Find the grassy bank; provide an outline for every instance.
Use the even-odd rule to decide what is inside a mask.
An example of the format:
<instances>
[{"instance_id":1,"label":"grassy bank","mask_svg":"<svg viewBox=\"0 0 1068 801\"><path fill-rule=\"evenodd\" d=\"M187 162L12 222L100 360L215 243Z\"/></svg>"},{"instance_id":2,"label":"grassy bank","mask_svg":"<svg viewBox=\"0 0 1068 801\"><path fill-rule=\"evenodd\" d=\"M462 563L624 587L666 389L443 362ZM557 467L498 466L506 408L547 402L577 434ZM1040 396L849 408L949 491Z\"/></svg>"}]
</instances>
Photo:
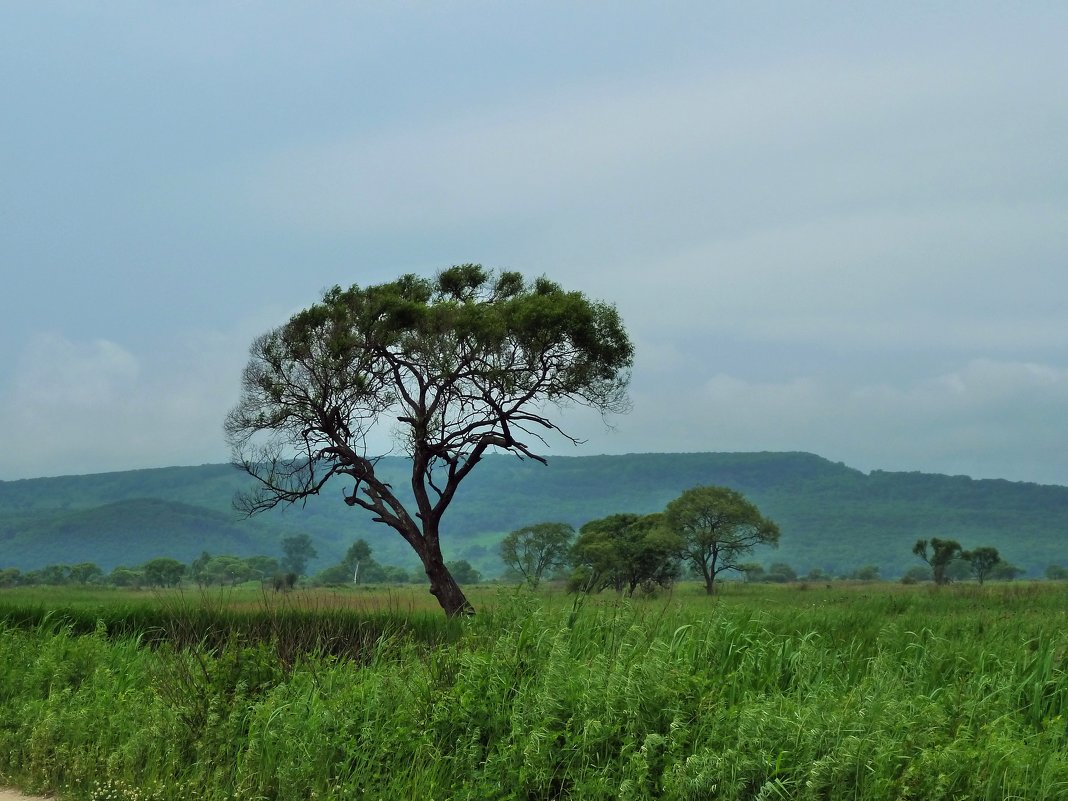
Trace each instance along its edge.
<instances>
[{"instance_id":1,"label":"grassy bank","mask_svg":"<svg viewBox=\"0 0 1068 801\"><path fill-rule=\"evenodd\" d=\"M232 799L468 798L473 799L773 799L1058 799L1068 797L1068 597L1063 586L1022 584L990 588L964 586L941 590L883 585L844 587L729 587L714 600L689 587L651 601L588 600L485 591L478 617L453 628L398 598L348 592L292 598L273 607L249 593L212 601L157 596L66 599L36 622L10 614L41 599L0 594L0 739L0 779L81 798ZM107 612L123 608L148 610L219 632L205 640L149 635L160 626L114 628ZM337 623L368 634L354 651L325 646L343 636ZM306 634L280 659L279 642L291 617ZM87 632L84 620L104 612ZM259 618L276 627L244 625Z\"/></svg>"}]
</instances>

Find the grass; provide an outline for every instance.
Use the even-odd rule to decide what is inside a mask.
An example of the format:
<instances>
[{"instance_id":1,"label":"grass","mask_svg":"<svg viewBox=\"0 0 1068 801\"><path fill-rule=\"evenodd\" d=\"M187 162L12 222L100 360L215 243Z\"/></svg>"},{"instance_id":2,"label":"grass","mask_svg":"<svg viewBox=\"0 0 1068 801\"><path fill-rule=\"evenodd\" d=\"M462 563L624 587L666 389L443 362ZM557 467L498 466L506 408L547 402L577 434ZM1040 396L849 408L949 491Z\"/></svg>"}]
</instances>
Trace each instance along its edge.
<instances>
[{"instance_id":1,"label":"grass","mask_svg":"<svg viewBox=\"0 0 1068 801\"><path fill-rule=\"evenodd\" d=\"M273 598L244 588L227 595L70 593L50 603L28 591L0 592L0 778L74 799L349 799L370 798L511 799L1068 799L1068 591L1063 585L1038 583L941 589L880 584L824 587L726 585L714 599L689 584L656 599L630 601L482 588L472 593L481 614L456 624L427 613L420 594L328 591ZM215 632L212 637L160 636L160 620L170 619L170 632ZM353 632L367 633L356 648L337 646ZM16 611L49 608L35 620Z\"/></svg>"}]
</instances>

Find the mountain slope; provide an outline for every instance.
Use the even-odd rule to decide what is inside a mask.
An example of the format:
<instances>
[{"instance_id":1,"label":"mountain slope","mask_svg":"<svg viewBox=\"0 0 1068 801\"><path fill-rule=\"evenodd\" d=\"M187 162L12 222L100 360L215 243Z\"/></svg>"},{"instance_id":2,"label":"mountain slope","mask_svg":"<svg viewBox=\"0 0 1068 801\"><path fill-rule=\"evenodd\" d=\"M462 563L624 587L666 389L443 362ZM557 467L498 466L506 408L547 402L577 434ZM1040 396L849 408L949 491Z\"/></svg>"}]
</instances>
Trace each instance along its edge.
<instances>
[{"instance_id":1,"label":"mountain slope","mask_svg":"<svg viewBox=\"0 0 1068 801\"><path fill-rule=\"evenodd\" d=\"M918 473L862 472L808 453L695 453L553 458L548 466L503 455L488 456L462 485L443 522L443 541L450 558L466 557L490 575L500 570L495 547L508 530L539 521L564 521L575 525L616 512L653 513L689 487L705 484L727 485L744 493L783 529L780 550L754 554L757 561L787 561L801 572L817 566L834 574L877 563L885 575L897 575L918 562L910 553L915 539L937 536L959 539L966 547L993 545L1008 559L1037 575L1050 563L1068 564L1068 488ZM248 477L224 464L0 482L0 566L32 568L55 562L95 561L106 569L166 554L187 561L205 549L215 553L280 555L279 538L298 531L312 534L321 557L313 567L334 563L357 536L370 541L380 562L415 566L414 557L400 537L341 501L341 483L305 504L243 520L231 509L232 494L248 487ZM382 460L379 471L398 491L411 481L403 458Z\"/></svg>"}]
</instances>

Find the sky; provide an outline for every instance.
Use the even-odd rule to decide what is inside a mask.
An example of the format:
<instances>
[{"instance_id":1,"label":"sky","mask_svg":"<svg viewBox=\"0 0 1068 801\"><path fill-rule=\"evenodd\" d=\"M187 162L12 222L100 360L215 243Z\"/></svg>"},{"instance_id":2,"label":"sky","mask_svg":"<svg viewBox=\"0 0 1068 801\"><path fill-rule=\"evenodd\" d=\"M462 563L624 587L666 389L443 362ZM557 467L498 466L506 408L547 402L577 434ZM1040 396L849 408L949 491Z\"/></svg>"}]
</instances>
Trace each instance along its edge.
<instances>
[{"instance_id":1,"label":"sky","mask_svg":"<svg viewBox=\"0 0 1068 801\"><path fill-rule=\"evenodd\" d=\"M222 419L236 401L249 343L337 285L372 284L469 262L543 276L616 306L636 346L630 413L610 420L573 408L558 419L586 443L552 448L551 455L703 451L809 451L863 470L914 470L1068 485L1068 9L1068 3L700 2L665 3L9 2L0 8L0 480L227 461Z\"/></svg>"}]
</instances>

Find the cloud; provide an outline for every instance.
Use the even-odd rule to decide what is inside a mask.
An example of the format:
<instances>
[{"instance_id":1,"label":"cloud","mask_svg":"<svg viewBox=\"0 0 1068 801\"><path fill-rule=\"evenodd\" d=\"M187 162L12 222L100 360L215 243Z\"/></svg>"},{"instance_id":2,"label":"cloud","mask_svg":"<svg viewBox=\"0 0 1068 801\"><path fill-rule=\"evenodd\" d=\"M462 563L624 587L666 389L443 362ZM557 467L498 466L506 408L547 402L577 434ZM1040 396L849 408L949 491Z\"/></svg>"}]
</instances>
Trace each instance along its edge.
<instances>
[{"instance_id":1,"label":"cloud","mask_svg":"<svg viewBox=\"0 0 1068 801\"><path fill-rule=\"evenodd\" d=\"M17 405L33 414L43 413L50 417L55 410L70 408L106 408L120 402L138 378L139 366L134 356L116 343L103 339L86 342L72 342L56 333L44 333L33 338L20 358L14 389L14 398Z\"/></svg>"},{"instance_id":2,"label":"cloud","mask_svg":"<svg viewBox=\"0 0 1068 801\"><path fill-rule=\"evenodd\" d=\"M0 435L6 446L0 457L0 479L50 474L69 474L227 460L221 427L224 414L237 398L239 377L249 340L263 328L246 324L227 332L188 332L167 345L165 351L136 355L131 347L105 340L78 341L53 332L34 337L24 348L6 395L0 397Z\"/></svg>"},{"instance_id":3,"label":"cloud","mask_svg":"<svg viewBox=\"0 0 1068 801\"><path fill-rule=\"evenodd\" d=\"M864 469L923 470L1068 484L1063 454L1068 448L1068 427L1062 411L1068 406L1068 370L1050 365L978 359L956 369L917 380L857 385L841 378L812 375L763 382L720 372L686 385L683 381L643 381L634 387L634 412L616 420L616 431L604 431L591 419L582 420L582 430L590 442L583 452L658 451L809 451Z\"/></svg>"}]
</instances>

